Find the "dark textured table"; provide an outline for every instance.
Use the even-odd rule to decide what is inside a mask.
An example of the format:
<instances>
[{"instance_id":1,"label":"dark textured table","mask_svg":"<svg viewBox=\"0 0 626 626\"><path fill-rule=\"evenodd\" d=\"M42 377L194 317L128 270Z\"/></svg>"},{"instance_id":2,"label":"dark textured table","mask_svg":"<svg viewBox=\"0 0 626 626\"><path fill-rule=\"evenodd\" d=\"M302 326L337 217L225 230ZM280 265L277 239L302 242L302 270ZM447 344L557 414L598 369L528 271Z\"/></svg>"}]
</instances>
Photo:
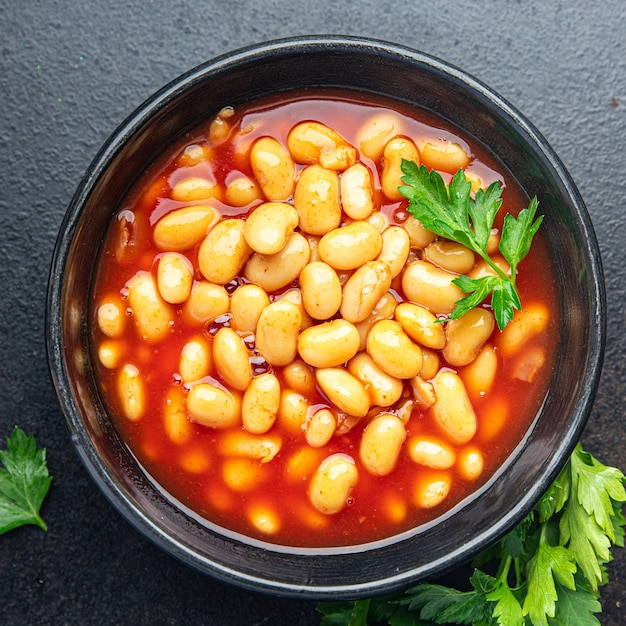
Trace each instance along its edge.
<instances>
[{"instance_id":1,"label":"dark textured table","mask_svg":"<svg viewBox=\"0 0 626 626\"><path fill-rule=\"evenodd\" d=\"M150 0L95 0L91 2L44 0L0 1L0 344L0 439L2 444L16 423L46 447L54 483L42 510L50 531L25 526L0 537L0 624L154 624L306 625L320 622L313 603L256 595L214 581L183 566L148 542L124 521L94 486L73 450L48 377L44 345L44 316L47 273L56 234L66 207L84 171L106 137L143 100L171 78L213 56L247 44L283 36L326 33L370 36L408 45L455 63L495 89L525 114L549 140L570 171L587 204L601 244L608 292L608 343L602 379L592 415L583 438L584 446L606 463L626 469L625 368L626 243L623 224L626 207L626 11L622 0L557 2L472 0L419 2L267 0L154 2ZM626 624L626 550L617 550L610 568L611 584L603 589L604 626Z\"/></svg>"}]
</instances>

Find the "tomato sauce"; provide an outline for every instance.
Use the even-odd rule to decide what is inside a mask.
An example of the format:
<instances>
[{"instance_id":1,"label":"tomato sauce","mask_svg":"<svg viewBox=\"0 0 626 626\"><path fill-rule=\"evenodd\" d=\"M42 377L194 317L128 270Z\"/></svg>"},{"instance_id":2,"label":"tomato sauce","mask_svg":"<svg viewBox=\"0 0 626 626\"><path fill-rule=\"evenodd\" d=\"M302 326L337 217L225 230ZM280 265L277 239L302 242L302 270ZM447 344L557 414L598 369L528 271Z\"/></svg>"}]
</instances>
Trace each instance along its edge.
<instances>
[{"instance_id":1,"label":"tomato sauce","mask_svg":"<svg viewBox=\"0 0 626 626\"><path fill-rule=\"evenodd\" d=\"M228 310L207 321L195 322L184 314L184 303L168 305L173 316L164 340L148 341L137 331L134 313L128 305L128 282L140 271L155 277L162 251L151 236L158 221L173 211L191 205L211 205L222 218L244 218L266 199L258 199L239 207L226 202L223 191L236 176L254 179L249 153L257 138L271 136L285 147L289 131L300 121L314 120L336 131L358 150L360 133L372 116L389 111L400 123L400 135L410 137L419 149L426 141L443 139L458 144L470 157L465 171L479 178L484 186L499 180L503 186L503 204L495 226L499 227L506 212L516 214L528 204L528 198L485 147L428 113L384 101L337 94L303 94L236 109L221 120L228 133L216 139L210 134L211 119L198 124L198 129L165 151L125 199L105 238L93 291L93 317L92 348L102 395L120 436L153 480L171 497L210 523L249 537L288 546L325 547L353 545L386 539L431 521L478 492L525 437L545 397L552 375L558 337L558 310L552 265L545 240L539 232L518 271L517 284L523 308L544 318L541 328L528 334L516 349L502 345L504 335L496 328L488 342L497 356L496 378L487 392L471 387L467 366L448 365L438 350L439 368L457 373L464 382L477 419L477 432L469 442L460 444L447 437L433 417L432 409L414 402L407 380L400 401L379 410L396 415L402 420L407 434L394 470L384 476L373 475L362 466L359 457L360 442L373 414L356 420L331 407L338 419L337 433L323 447L310 447L304 437L305 423L295 429L279 416L267 435L277 434L281 449L268 461L228 450L227 437L245 430L241 424L221 430L196 423L186 414L175 436L163 417L169 406L185 407L185 398L197 381L183 381L178 369L184 345L199 336L210 346L218 329L233 325ZM312 505L308 492L311 478L322 461L335 453L351 457L358 469L358 480L338 513L324 514ZM403 226L407 220L407 200L388 200L381 190L382 161L359 154L358 158L371 172L374 204L389 225ZM419 437L442 442L454 455L457 462L443 470L416 463L406 449ZM141 380L141 417L129 420L119 382L121 369L131 363ZM173 200L172 191L180 182L193 177L208 181L218 192L213 197L194 200ZM106 335L98 321L98 309L107 301L118 302L123 312L123 332ZM240 333L249 349L253 376L272 372L286 388L282 368L273 366L255 351L254 333ZM332 406L318 385L308 393L300 393L308 420L316 408ZM193 269L193 283L204 280L198 266L198 244L181 251ZM450 490L439 504L425 506L417 494L442 487ZM482 471L469 478L459 459L478 454ZM223 388L219 373L212 366L201 380ZM241 275L222 286L229 296L247 280ZM397 279L389 289L397 303L407 300ZM268 294L270 301L278 301L285 291L298 286L296 282ZM413 249L411 259L420 258L422 251ZM306 165L296 164L296 178ZM452 173L440 171L447 182ZM342 225L351 221L342 215Z\"/></svg>"}]
</instances>

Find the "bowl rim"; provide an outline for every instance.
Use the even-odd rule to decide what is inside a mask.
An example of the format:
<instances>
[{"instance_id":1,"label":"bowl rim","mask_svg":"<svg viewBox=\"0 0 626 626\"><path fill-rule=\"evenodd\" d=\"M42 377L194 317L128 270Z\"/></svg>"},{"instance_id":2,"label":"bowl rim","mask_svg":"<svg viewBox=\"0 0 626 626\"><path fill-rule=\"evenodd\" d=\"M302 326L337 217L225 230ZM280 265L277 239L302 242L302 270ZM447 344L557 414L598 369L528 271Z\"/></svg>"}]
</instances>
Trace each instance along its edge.
<instances>
[{"instance_id":1,"label":"bowl rim","mask_svg":"<svg viewBox=\"0 0 626 626\"><path fill-rule=\"evenodd\" d=\"M396 43L365 37L325 35L282 38L248 45L214 57L179 75L146 99L111 133L89 165L74 194L61 223L50 266L46 307L46 350L50 375L75 448L88 473L117 511L141 533L174 557L221 580L255 591L263 591L285 596L333 599L364 597L401 588L424 575L437 576L460 564L473 554L490 545L518 523L540 498L559 473L579 439L590 413L601 372L606 331L606 299L600 251L591 220L580 194L562 162L540 132L511 104L491 88L458 67L431 55ZM597 323L589 337L589 357L586 377L579 394L570 428L550 457L541 480L521 496L518 505L500 519L497 527L472 538L469 542L446 554L446 558L372 582L328 586L286 583L222 566L192 552L184 542L175 539L145 516L107 472L85 429L73 399L69 374L63 350L62 305L65 265L85 204L95 184L112 164L120 148L159 110L175 100L183 90L208 80L215 74L277 54L310 54L339 50L357 53L374 52L401 58L435 72L473 92L517 127L533 142L563 186L587 241L590 298Z\"/></svg>"}]
</instances>

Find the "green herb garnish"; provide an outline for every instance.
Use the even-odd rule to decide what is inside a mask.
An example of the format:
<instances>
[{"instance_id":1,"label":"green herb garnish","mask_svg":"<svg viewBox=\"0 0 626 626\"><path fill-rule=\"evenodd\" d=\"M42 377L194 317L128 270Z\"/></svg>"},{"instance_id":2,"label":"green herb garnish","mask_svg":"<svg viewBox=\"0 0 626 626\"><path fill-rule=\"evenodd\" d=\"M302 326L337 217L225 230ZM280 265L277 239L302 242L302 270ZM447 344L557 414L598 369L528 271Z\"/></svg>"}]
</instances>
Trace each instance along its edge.
<instances>
[{"instance_id":1,"label":"green herb garnish","mask_svg":"<svg viewBox=\"0 0 626 626\"><path fill-rule=\"evenodd\" d=\"M52 479L49 475L46 463L46 449L37 449L34 437L28 436L19 428L15 427L11 436L7 441L7 450L0 450L0 462L5 468L0 467L0 534L25 524L35 524L45 531L48 527L39 513L43 501L49 489Z\"/></svg>"},{"instance_id":2,"label":"green herb garnish","mask_svg":"<svg viewBox=\"0 0 626 626\"><path fill-rule=\"evenodd\" d=\"M619 469L603 465L578 444L560 475L530 514L499 542L476 557L472 563L475 568L469 582L472 590L463 591L437 584L421 583L402 593L355 601L318 604L318 610L324 615L320 626L387 624L394 626L431 626L435 624L455 624L475 626L542 626L555 625L600 626L596 614L601 612L599 588L608 582L605 564L612 560L611 546L624 546L624 527L626 523L622 510L626 497L626 477ZM479 567L496 573L489 574Z\"/></svg>"},{"instance_id":3,"label":"green herb garnish","mask_svg":"<svg viewBox=\"0 0 626 626\"><path fill-rule=\"evenodd\" d=\"M536 197L531 200L528 207L522 210L516 219L509 213L504 218L499 249L510 267L510 274L503 271L487 253L487 243L497 214L502 202L502 189L499 182L492 183L486 190L480 189L471 197L471 185L462 170L457 171L448 187L436 170L429 171L423 164L420 168L415 162L403 160L402 169L405 175L402 179L405 184L398 189L409 201L408 211L428 229L440 236L462 244L480 256L497 274L474 279L462 274L452 282L469 295L457 301L450 318L457 319L481 303L491 294L491 306L500 331L513 319L514 309L521 310L521 304L515 282L518 265L528 253L534 236L541 224L543 216L535 217L538 204Z\"/></svg>"}]
</instances>

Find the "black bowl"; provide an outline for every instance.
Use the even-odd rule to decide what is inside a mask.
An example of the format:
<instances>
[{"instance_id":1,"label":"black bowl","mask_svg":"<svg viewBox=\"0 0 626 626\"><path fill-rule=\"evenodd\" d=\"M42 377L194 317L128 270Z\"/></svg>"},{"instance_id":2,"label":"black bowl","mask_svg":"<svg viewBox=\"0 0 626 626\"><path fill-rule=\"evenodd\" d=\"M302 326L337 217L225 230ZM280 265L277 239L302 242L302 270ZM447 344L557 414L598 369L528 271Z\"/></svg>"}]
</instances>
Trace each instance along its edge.
<instances>
[{"instance_id":1,"label":"black bowl","mask_svg":"<svg viewBox=\"0 0 626 626\"><path fill-rule=\"evenodd\" d=\"M61 227L51 267L47 308L47 349L52 378L76 448L90 475L112 503L137 529L169 553L198 570L243 587L287 596L332 599L364 597L394 590L453 569L502 536L532 509L566 462L588 419L600 373L605 333L605 308L601 264L597 242L584 203L561 162L536 129L518 111L487 87L456 68L419 52L385 42L343 37L312 37L281 40L238 50L197 67L166 86L137 109L108 140L87 171L69 207ZM530 431L497 474L475 496L434 522L388 542L324 550L283 548L238 536L207 524L171 501L146 475L115 430L100 397L90 357L88 338L90 286L103 236L122 198L157 153L226 105L236 106L271 94L309 88L334 88L390 98L434 112L489 149L530 196L537 196L545 219L543 229L554 258L562 319L558 362L551 388Z\"/></svg>"}]
</instances>

